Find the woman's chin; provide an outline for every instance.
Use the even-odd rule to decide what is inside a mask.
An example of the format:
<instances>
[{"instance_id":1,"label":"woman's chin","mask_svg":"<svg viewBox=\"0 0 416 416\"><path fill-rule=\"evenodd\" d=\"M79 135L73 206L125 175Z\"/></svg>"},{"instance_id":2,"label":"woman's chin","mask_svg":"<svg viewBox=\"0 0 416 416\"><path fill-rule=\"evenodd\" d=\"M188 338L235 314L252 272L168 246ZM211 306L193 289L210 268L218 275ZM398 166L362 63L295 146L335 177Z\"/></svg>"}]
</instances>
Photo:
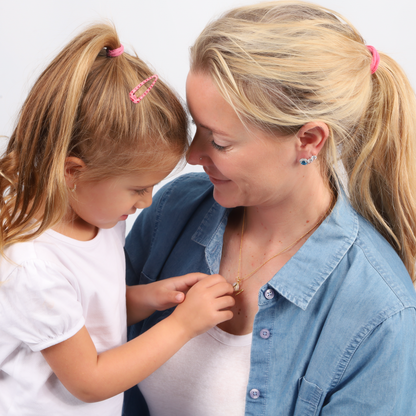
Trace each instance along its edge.
<instances>
[{"instance_id":1,"label":"woman's chin","mask_svg":"<svg viewBox=\"0 0 416 416\"><path fill-rule=\"evenodd\" d=\"M234 208L238 206L242 206L243 205L242 201L240 201L234 196L230 193L225 192L221 190L221 191L215 188L217 187L214 187L213 196L214 200L220 205L225 208Z\"/></svg>"}]
</instances>

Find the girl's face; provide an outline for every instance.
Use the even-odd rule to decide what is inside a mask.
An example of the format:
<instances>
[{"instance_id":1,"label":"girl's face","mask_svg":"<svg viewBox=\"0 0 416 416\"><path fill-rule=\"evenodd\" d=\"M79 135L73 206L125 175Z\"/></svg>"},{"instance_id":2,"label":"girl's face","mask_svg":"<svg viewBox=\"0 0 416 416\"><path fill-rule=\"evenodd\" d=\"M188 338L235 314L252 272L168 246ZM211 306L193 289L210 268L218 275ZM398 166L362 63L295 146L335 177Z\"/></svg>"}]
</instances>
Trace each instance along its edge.
<instances>
[{"instance_id":1,"label":"girl's face","mask_svg":"<svg viewBox=\"0 0 416 416\"><path fill-rule=\"evenodd\" d=\"M190 72L187 81L187 103L196 127L196 133L188 154L188 163L201 165L209 177L214 186L214 198L221 205L225 207L269 205L285 201L296 188L296 184L304 174L299 167L299 146L295 135L285 137L268 134L251 126L249 131L241 121L233 109L220 94L210 76L205 74Z\"/></svg>"},{"instance_id":2,"label":"girl's face","mask_svg":"<svg viewBox=\"0 0 416 416\"><path fill-rule=\"evenodd\" d=\"M120 221L126 220L128 216L134 214L137 209L142 209L151 205L152 201L152 191L154 186L167 176L169 172L149 172L118 177L107 179L97 182L81 181L77 182L75 191L70 192L70 204L73 211L77 215L77 220L96 227L105 229L113 227Z\"/></svg>"}]
</instances>

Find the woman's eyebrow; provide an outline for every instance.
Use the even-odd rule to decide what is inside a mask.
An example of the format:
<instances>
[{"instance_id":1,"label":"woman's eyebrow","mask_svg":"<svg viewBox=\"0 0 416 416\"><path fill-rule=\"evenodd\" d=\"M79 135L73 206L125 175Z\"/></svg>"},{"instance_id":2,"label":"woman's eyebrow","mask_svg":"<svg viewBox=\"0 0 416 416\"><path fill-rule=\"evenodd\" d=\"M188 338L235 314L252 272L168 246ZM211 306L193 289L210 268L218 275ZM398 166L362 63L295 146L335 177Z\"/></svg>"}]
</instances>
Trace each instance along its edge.
<instances>
[{"instance_id":1,"label":"woman's eyebrow","mask_svg":"<svg viewBox=\"0 0 416 416\"><path fill-rule=\"evenodd\" d=\"M200 123L198 123L200 127L210 130L211 132L219 134L227 137L231 137L231 135L221 130L207 126L207 125ZM193 119L195 123L197 122Z\"/></svg>"},{"instance_id":2,"label":"woman's eyebrow","mask_svg":"<svg viewBox=\"0 0 416 416\"><path fill-rule=\"evenodd\" d=\"M213 132L227 137L231 137L231 135L221 130L214 128L210 127L206 125L196 121L191 112L189 108L188 104L186 104L186 110L193 123L196 124L198 123L199 126L203 128L207 129Z\"/></svg>"}]
</instances>

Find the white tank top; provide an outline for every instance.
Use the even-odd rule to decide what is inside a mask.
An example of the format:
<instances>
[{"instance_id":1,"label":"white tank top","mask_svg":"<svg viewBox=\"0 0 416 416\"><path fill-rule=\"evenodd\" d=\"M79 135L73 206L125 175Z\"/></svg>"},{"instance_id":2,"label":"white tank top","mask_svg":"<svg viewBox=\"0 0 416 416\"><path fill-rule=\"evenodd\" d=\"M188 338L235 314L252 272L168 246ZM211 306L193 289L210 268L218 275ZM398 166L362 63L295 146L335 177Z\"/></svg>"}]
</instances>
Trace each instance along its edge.
<instances>
[{"instance_id":1,"label":"white tank top","mask_svg":"<svg viewBox=\"0 0 416 416\"><path fill-rule=\"evenodd\" d=\"M206 333L192 339L183 348L161 367L139 384L141 390L147 402L151 416L244 416L246 392L249 375L252 334L239 336L230 334L215 327Z\"/></svg>"}]
</instances>

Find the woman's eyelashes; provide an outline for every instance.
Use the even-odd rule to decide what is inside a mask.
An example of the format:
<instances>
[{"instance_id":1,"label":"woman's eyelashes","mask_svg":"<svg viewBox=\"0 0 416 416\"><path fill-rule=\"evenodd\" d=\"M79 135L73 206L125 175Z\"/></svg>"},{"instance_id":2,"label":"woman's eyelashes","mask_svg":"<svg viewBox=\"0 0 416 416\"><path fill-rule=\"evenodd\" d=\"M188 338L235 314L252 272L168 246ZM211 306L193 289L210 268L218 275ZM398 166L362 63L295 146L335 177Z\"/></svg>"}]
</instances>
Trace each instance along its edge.
<instances>
[{"instance_id":1,"label":"woman's eyelashes","mask_svg":"<svg viewBox=\"0 0 416 416\"><path fill-rule=\"evenodd\" d=\"M211 144L213 147L215 149L219 151L225 151L227 148L227 146L221 146L217 144L213 139L211 142Z\"/></svg>"},{"instance_id":2,"label":"woman's eyelashes","mask_svg":"<svg viewBox=\"0 0 416 416\"><path fill-rule=\"evenodd\" d=\"M228 146L222 146L218 144L213 140L210 141L212 142L210 142L213 148L219 151L223 151L227 150ZM209 136L213 136L213 132L208 128L204 126L200 125L199 126L199 127L203 129L206 133ZM198 129L198 125L197 124L192 118L191 123L197 127Z\"/></svg>"}]
</instances>

